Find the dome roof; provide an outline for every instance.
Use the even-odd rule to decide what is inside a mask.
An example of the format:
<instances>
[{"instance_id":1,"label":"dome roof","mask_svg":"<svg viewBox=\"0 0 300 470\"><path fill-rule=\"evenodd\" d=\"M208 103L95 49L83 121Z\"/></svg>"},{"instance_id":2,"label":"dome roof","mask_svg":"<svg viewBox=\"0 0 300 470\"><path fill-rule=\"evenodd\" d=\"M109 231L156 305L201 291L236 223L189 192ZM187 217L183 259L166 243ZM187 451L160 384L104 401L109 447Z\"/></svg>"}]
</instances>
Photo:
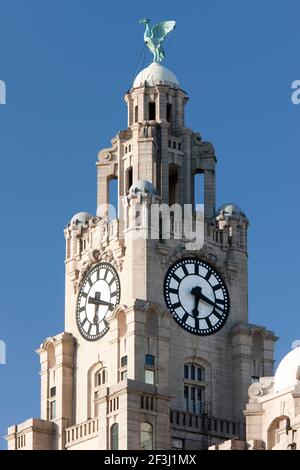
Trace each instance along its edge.
<instances>
[{"instance_id":1,"label":"dome roof","mask_svg":"<svg viewBox=\"0 0 300 470\"><path fill-rule=\"evenodd\" d=\"M274 391L277 392L289 387L293 386L297 384L297 378L299 377L300 369L300 347L298 346L293 349L283 358L279 364L274 377ZM297 371L299 367L299 372Z\"/></svg>"},{"instance_id":2,"label":"dome roof","mask_svg":"<svg viewBox=\"0 0 300 470\"><path fill-rule=\"evenodd\" d=\"M76 225L81 224L83 225L87 223L90 218L94 217L90 214L86 212L79 212L73 216L70 222L71 225L75 224Z\"/></svg>"},{"instance_id":3,"label":"dome roof","mask_svg":"<svg viewBox=\"0 0 300 470\"><path fill-rule=\"evenodd\" d=\"M150 65L141 71L139 73L136 77L133 84L133 88L138 88L136 87L144 86L145 82L148 86L152 86L160 84L167 85L175 88L179 88L179 83L176 77L173 72L168 69L160 64L156 63L151 63Z\"/></svg>"},{"instance_id":4,"label":"dome roof","mask_svg":"<svg viewBox=\"0 0 300 470\"><path fill-rule=\"evenodd\" d=\"M158 193L156 189L152 183L150 181L146 180L139 180L131 186L129 190L130 195L131 194L144 193L148 193L154 195L158 195Z\"/></svg>"},{"instance_id":5,"label":"dome roof","mask_svg":"<svg viewBox=\"0 0 300 470\"><path fill-rule=\"evenodd\" d=\"M233 203L225 203L227 204L223 204L217 211L216 215L223 215L229 217L236 217L245 216L245 214L239 206Z\"/></svg>"}]
</instances>

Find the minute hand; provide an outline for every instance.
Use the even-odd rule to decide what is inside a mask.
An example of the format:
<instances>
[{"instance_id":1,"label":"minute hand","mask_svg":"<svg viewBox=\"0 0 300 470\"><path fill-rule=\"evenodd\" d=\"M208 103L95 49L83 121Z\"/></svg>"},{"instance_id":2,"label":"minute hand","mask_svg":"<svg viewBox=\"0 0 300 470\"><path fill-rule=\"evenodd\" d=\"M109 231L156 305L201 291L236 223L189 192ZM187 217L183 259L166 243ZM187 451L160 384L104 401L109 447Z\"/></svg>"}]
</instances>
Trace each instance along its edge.
<instances>
[{"instance_id":1,"label":"minute hand","mask_svg":"<svg viewBox=\"0 0 300 470\"><path fill-rule=\"evenodd\" d=\"M97 299L91 299L90 297L89 302L90 303L92 303L98 305L113 306L113 304L109 302L103 300Z\"/></svg>"},{"instance_id":2,"label":"minute hand","mask_svg":"<svg viewBox=\"0 0 300 470\"><path fill-rule=\"evenodd\" d=\"M199 294L198 293L200 299L212 306L215 307L216 307L215 302L214 302L203 294L202 293L201 291Z\"/></svg>"}]
</instances>

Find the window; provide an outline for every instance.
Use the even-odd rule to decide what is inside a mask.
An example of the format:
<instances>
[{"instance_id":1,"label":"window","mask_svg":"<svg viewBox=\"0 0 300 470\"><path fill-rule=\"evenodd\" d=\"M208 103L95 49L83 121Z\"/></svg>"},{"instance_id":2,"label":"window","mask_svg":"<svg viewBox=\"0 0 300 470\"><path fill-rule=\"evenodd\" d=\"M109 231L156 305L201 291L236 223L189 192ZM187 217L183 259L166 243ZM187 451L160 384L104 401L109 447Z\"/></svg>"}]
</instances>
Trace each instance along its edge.
<instances>
[{"instance_id":1,"label":"window","mask_svg":"<svg viewBox=\"0 0 300 470\"><path fill-rule=\"evenodd\" d=\"M121 367L123 367L127 365L127 355L122 357L121 358Z\"/></svg>"},{"instance_id":2,"label":"window","mask_svg":"<svg viewBox=\"0 0 300 470\"><path fill-rule=\"evenodd\" d=\"M171 122L172 110L172 104L168 103L167 106L166 115L168 123L169 122Z\"/></svg>"},{"instance_id":3,"label":"window","mask_svg":"<svg viewBox=\"0 0 300 470\"><path fill-rule=\"evenodd\" d=\"M150 102L149 105L149 120L155 120L156 118L156 103L154 102Z\"/></svg>"},{"instance_id":4,"label":"window","mask_svg":"<svg viewBox=\"0 0 300 470\"><path fill-rule=\"evenodd\" d=\"M106 373L105 369L103 369L99 371L95 374L95 387L98 387L102 385L106 382Z\"/></svg>"},{"instance_id":5,"label":"window","mask_svg":"<svg viewBox=\"0 0 300 470\"><path fill-rule=\"evenodd\" d=\"M154 399L154 398L150 396L142 395L141 398L141 408L144 409L150 410L154 411L155 404Z\"/></svg>"},{"instance_id":6,"label":"window","mask_svg":"<svg viewBox=\"0 0 300 470\"><path fill-rule=\"evenodd\" d=\"M154 385L155 379L155 374L154 370L145 369L145 383Z\"/></svg>"},{"instance_id":7,"label":"window","mask_svg":"<svg viewBox=\"0 0 300 470\"><path fill-rule=\"evenodd\" d=\"M125 174L125 190L127 194L129 190L133 183L133 170L131 165L126 171Z\"/></svg>"},{"instance_id":8,"label":"window","mask_svg":"<svg viewBox=\"0 0 300 470\"><path fill-rule=\"evenodd\" d=\"M179 198L179 168L178 166L174 164L170 164L169 167L169 206L172 206L173 204L178 202Z\"/></svg>"},{"instance_id":9,"label":"window","mask_svg":"<svg viewBox=\"0 0 300 470\"><path fill-rule=\"evenodd\" d=\"M119 448L119 427L118 423L114 423L111 427L110 431L111 449L112 450L118 450Z\"/></svg>"},{"instance_id":10,"label":"window","mask_svg":"<svg viewBox=\"0 0 300 470\"><path fill-rule=\"evenodd\" d=\"M204 204L204 173L200 171L196 173L195 174L193 180L193 196L194 208L196 211L196 205L199 204Z\"/></svg>"},{"instance_id":11,"label":"window","mask_svg":"<svg viewBox=\"0 0 300 470\"><path fill-rule=\"evenodd\" d=\"M120 363L120 372L119 370L120 375L120 379L121 381L127 379L127 365L128 361L127 359L127 355L122 357L121 356Z\"/></svg>"},{"instance_id":12,"label":"window","mask_svg":"<svg viewBox=\"0 0 300 470\"><path fill-rule=\"evenodd\" d=\"M137 121L138 123L138 106L135 106L135 112L134 110L135 115L135 119L134 119L136 124Z\"/></svg>"},{"instance_id":13,"label":"window","mask_svg":"<svg viewBox=\"0 0 300 470\"><path fill-rule=\"evenodd\" d=\"M121 380L123 380L127 379L127 370L123 371L121 373Z\"/></svg>"},{"instance_id":14,"label":"window","mask_svg":"<svg viewBox=\"0 0 300 470\"><path fill-rule=\"evenodd\" d=\"M175 449L184 449L184 440L182 439L176 438L172 438L172 448Z\"/></svg>"},{"instance_id":15,"label":"window","mask_svg":"<svg viewBox=\"0 0 300 470\"><path fill-rule=\"evenodd\" d=\"M147 354L145 357L145 364L147 365L154 366L155 364L155 359L153 355Z\"/></svg>"},{"instance_id":16,"label":"window","mask_svg":"<svg viewBox=\"0 0 300 470\"><path fill-rule=\"evenodd\" d=\"M181 148L181 144L179 141L178 146L178 150L181 151L182 147Z\"/></svg>"},{"instance_id":17,"label":"window","mask_svg":"<svg viewBox=\"0 0 300 470\"><path fill-rule=\"evenodd\" d=\"M152 425L146 422L140 424L140 448L143 450L153 450L153 429Z\"/></svg>"},{"instance_id":18,"label":"window","mask_svg":"<svg viewBox=\"0 0 300 470\"><path fill-rule=\"evenodd\" d=\"M51 387L50 390L50 398L52 398L56 396L56 387L54 386L55 387Z\"/></svg>"},{"instance_id":19,"label":"window","mask_svg":"<svg viewBox=\"0 0 300 470\"><path fill-rule=\"evenodd\" d=\"M260 378L257 376L253 376L252 375L251 380L252 385L254 383L258 383Z\"/></svg>"},{"instance_id":20,"label":"window","mask_svg":"<svg viewBox=\"0 0 300 470\"><path fill-rule=\"evenodd\" d=\"M56 401L54 400L49 403L49 418L50 420L54 420L56 417Z\"/></svg>"},{"instance_id":21,"label":"window","mask_svg":"<svg viewBox=\"0 0 300 470\"><path fill-rule=\"evenodd\" d=\"M108 181L108 204L109 202L108 213L109 221L110 221L114 220L117 216L118 210L118 178L115 176L111 176Z\"/></svg>"},{"instance_id":22,"label":"window","mask_svg":"<svg viewBox=\"0 0 300 470\"><path fill-rule=\"evenodd\" d=\"M206 412L206 407L204 401L205 390L204 379L204 368L196 364L190 363L192 364L184 364L184 402L186 411L197 413L202 413Z\"/></svg>"}]
</instances>

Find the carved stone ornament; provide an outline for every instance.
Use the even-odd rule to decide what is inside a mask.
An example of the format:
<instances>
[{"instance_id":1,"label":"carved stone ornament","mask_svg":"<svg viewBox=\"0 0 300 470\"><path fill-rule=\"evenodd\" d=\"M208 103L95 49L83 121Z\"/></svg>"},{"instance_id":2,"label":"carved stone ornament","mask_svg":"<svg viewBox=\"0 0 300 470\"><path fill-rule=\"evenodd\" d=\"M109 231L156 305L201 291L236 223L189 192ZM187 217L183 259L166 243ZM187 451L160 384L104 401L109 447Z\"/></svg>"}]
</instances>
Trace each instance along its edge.
<instances>
[{"instance_id":1,"label":"carved stone ornament","mask_svg":"<svg viewBox=\"0 0 300 470\"><path fill-rule=\"evenodd\" d=\"M248 389L248 394L251 402L255 402L259 399L258 398L264 395L263 391L263 387L261 383L254 383L250 385Z\"/></svg>"},{"instance_id":2,"label":"carved stone ornament","mask_svg":"<svg viewBox=\"0 0 300 470\"><path fill-rule=\"evenodd\" d=\"M93 249L88 254L88 260L84 262L79 274L78 279L74 281L74 293L77 293L78 289L87 273L91 268L95 264L101 261L106 261L113 265L117 270L117 271L121 272L123 268L123 259L116 259L113 254L112 250L108 249L103 250Z\"/></svg>"}]
</instances>

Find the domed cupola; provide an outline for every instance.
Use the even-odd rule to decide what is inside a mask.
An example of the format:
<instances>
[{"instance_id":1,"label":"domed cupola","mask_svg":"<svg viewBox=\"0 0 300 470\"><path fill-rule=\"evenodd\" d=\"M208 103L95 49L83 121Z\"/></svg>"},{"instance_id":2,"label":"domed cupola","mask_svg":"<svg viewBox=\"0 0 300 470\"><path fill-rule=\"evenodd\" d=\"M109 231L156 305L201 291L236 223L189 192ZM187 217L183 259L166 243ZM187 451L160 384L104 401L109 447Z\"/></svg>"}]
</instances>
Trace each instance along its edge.
<instances>
[{"instance_id":1,"label":"domed cupola","mask_svg":"<svg viewBox=\"0 0 300 470\"><path fill-rule=\"evenodd\" d=\"M291 387L296 385L300 379L300 344L290 351L280 362L275 374L274 379L274 392L279 392L286 388Z\"/></svg>"},{"instance_id":2,"label":"domed cupola","mask_svg":"<svg viewBox=\"0 0 300 470\"><path fill-rule=\"evenodd\" d=\"M230 218L234 218L238 219L241 217L245 217L245 214L239 206L233 203L225 203L218 209L216 213L216 217L227 219Z\"/></svg>"},{"instance_id":3,"label":"domed cupola","mask_svg":"<svg viewBox=\"0 0 300 470\"><path fill-rule=\"evenodd\" d=\"M173 88L179 88L179 83L174 73L167 68L158 63L153 62L147 67L141 71L139 73L136 77L133 84L133 88L136 88L144 86L150 86L150 87L158 85L167 85Z\"/></svg>"}]
</instances>

